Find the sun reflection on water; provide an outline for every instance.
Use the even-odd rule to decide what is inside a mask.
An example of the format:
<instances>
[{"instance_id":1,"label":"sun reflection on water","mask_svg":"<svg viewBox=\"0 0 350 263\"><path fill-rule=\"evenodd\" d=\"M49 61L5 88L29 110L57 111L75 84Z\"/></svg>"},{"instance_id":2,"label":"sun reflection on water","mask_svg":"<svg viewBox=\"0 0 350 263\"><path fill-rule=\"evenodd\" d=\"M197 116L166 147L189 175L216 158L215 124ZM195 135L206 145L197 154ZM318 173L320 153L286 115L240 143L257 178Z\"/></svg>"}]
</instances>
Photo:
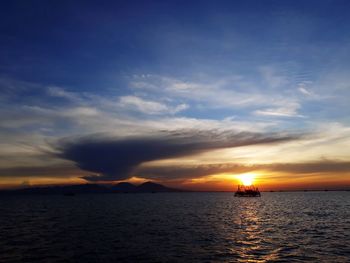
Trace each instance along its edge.
<instances>
[{"instance_id":1,"label":"sun reflection on water","mask_svg":"<svg viewBox=\"0 0 350 263\"><path fill-rule=\"evenodd\" d=\"M265 233L266 229L266 223L269 219L264 218L261 212L264 208L264 203L261 199L243 198L239 198L237 206L237 213L235 216L234 224L237 224L237 230L235 234L235 251L238 255L237 262L267 262L278 259L279 257L278 249L273 246L273 240L270 240Z\"/></svg>"}]
</instances>

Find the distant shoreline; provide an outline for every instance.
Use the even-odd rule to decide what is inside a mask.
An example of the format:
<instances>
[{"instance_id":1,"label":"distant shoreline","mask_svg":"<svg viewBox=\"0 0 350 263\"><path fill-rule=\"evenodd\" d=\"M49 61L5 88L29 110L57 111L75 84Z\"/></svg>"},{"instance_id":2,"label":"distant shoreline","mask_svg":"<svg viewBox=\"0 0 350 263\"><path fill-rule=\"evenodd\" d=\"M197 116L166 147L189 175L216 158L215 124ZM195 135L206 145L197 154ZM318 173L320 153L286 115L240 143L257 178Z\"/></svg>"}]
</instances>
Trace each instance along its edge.
<instances>
[{"instance_id":1,"label":"distant shoreline","mask_svg":"<svg viewBox=\"0 0 350 263\"><path fill-rule=\"evenodd\" d=\"M37 188L33 191L25 191L30 188L25 189L5 190L0 190L0 196L9 195L22 195L20 196L27 195L57 195L72 196L76 195L95 194L133 194L131 195L138 194L161 194L165 193L169 194L176 193L207 193L230 193L234 194L236 191L199 191L195 190L161 191L155 191L133 192L118 192L114 191L96 192L92 191L72 192L58 191L60 192L54 191L37 191ZM350 189L341 189L337 190L333 189L334 190L290 190L268 191L260 191L264 194L269 193L308 193L323 192L321 193L330 192L350 192Z\"/></svg>"},{"instance_id":2,"label":"distant shoreline","mask_svg":"<svg viewBox=\"0 0 350 263\"><path fill-rule=\"evenodd\" d=\"M168 187L161 184L149 181L138 185L127 182L122 182L115 184L86 184L66 185L44 186L35 186L16 189L6 189L0 190L0 195L8 194L29 195L39 194L48 195L56 194L60 195L71 196L79 194L118 194L125 193L129 194L148 193L197 193L235 193L235 188L230 191L206 190L194 190L180 189ZM341 189L306 189L284 190L265 190L260 192L265 193L272 193L303 192L301 193L310 192L323 192L346 191L350 191L350 188L345 188Z\"/></svg>"}]
</instances>

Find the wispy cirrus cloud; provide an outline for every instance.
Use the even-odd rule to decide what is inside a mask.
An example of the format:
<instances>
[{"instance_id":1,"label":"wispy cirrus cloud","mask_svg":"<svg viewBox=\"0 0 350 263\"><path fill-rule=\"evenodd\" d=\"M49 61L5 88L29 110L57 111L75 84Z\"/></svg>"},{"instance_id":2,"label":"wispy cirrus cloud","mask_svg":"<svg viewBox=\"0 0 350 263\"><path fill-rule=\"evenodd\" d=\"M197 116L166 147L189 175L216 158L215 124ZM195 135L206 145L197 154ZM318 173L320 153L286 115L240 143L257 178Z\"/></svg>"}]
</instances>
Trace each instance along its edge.
<instances>
[{"instance_id":1,"label":"wispy cirrus cloud","mask_svg":"<svg viewBox=\"0 0 350 263\"><path fill-rule=\"evenodd\" d=\"M142 113L149 114L154 114L158 115L167 114L175 114L181 111L186 110L189 106L186 104L182 103L174 106L170 106L160 102L148 100L135 96L130 95L128 96L122 96L118 98L118 106L131 111L138 111Z\"/></svg>"},{"instance_id":2,"label":"wispy cirrus cloud","mask_svg":"<svg viewBox=\"0 0 350 263\"><path fill-rule=\"evenodd\" d=\"M293 83L285 76L280 74L272 67L265 67L258 68L258 72L262 75L260 79L248 79L244 76L236 75L222 77L219 79L213 79L208 76L205 78L194 81L187 81L174 78L156 75L147 75L134 76L129 86L136 91L141 90L146 91L154 96L166 96L177 99L183 100L194 108L203 108L202 105L205 105L206 110L213 109L238 110L247 113L251 112L255 115L261 116L278 117L302 117L299 111L302 107L302 99L299 95ZM264 85L264 90L259 86Z\"/></svg>"},{"instance_id":3,"label":"wispy cirrus cloud","mask_svg":"<svg viewBox=\"0 0 350 263\"><path fill-rule=\"evenodd\" d=\"M273 108L266 108L253 111L255 115L266 116L286 117L306 117L298 113L298 109L300 108L300 104L299 103L290 101L289 103L288 101L284 103L277 103L279 104L283 104L285 105Z\"/></svg>"}]
</instances>

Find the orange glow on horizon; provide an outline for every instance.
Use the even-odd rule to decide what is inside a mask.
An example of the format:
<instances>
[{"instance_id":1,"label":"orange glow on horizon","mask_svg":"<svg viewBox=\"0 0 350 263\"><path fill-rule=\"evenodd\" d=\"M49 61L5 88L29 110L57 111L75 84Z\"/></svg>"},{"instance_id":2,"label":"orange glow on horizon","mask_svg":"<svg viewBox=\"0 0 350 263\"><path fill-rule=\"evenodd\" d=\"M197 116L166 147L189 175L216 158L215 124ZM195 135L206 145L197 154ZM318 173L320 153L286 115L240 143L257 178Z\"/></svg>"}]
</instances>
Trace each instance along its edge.
<instances>
[{"instance_id":1,"label":"orange glow on horizon","mask_svg":"<svg viewBox=\"0 0 350 263\"><path fill-rule=\"evenodd\" d=\"M241 174L237 176L237 177L241 183L242 184L245 186L251 186L254 182L256 175L252 173L244 173L246 174Z\"/></svg>"},{"instance_id":2,"label":"orange glow on horizon","mask_svg":"<svg viewBox=\"0 0 350 263\"><path fill-rule=\"evenodd\" d=\"M154 180L135 176L127 180L123 180L137 185L147 181L153 181L169 187L193 191L235 191L238 184L249 185L254 184L262 191L287 191L311 189L350 189L350 173L346 172L337 174L323 173L295 174L260 170L256 171L243 173L220 173L201 177L185 179L178 179ZM76 184L81 184L92 183L78 177L64 178L45 178L31 177L29 181L25 177L19 178L4 177L0 183L0 189L6 189L27 187ZM107 182L97 182L102 184L117 183L115 182L105 181Z\"/></svg>"}]
</instances>

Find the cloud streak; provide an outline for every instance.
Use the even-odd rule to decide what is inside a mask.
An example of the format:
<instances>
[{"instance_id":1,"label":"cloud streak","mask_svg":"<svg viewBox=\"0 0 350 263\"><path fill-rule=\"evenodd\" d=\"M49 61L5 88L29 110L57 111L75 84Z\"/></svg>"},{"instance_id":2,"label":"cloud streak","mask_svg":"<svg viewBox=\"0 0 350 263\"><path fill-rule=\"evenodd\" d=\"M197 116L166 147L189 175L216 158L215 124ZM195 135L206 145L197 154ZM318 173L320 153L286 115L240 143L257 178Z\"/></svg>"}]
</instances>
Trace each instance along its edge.
<instances>
[{"instance_id":1,"label":"cloud streak","mask_svg":"<svg viewBox=\"0 0 350 263\"><path fill-rule=\"evenodd\" d=\"M146 100L142 98L136 96L132 96L130 95L128 96L121 96L119 99L118 105L123 108L147 114L174 114L187 109L189 105L183 104L184 103L174 106L169 106L165 104L155 101Z\"/></svg>"},{"instance_id":2,"label":"cloud streak","mask_svg":"<svg viewBox=\"0 0 350 263\"><path fill-rule=\"evenodd\" d=\"M0 177L9 177L16 178L14 177L36 178L67 178L79 176L82 176L87 173L76 168L77 167L66 165L53 165L49 166L40 166L34 167L30 166L22 167L0 168Z\"/></svg>"},{"instance_id":3,"label":"cloud streak","mask_svg":"<svg viewBox=\"0 0 350 263\"><path fill-rule=\"evenodd\" d=\"M311 174L330 173L335 174L350 173L350 162L343 161L319 160L320 161L315 161L299 163L281 163L259 164L255 164L251 165L235 163L228 163L210 164L166 166L141 166L137 171L137 175L141 177L160 180L175 179L201 178L202 177L218 174L229 174L227 173L235 174L259 171L274 173L274 172L292 174L296 176Z\"/></svg>"}]
</instances>

